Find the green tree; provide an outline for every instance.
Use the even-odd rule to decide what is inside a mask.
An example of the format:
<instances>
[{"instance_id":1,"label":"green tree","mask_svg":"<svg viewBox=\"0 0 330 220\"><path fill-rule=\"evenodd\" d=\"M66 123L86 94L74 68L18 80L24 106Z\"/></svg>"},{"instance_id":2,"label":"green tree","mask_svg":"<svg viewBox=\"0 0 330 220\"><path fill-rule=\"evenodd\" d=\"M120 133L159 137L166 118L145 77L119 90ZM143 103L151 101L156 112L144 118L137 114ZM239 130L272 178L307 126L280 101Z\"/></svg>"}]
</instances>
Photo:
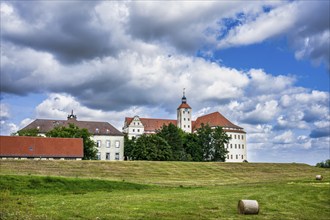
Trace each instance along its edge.
<instances>
[{"instance_id":1,"label":"green tree","mask_svg":"<svg viewBox=\"0 0 330 220\"><path fill-rule=\"evenodd\" d=\"M197 131L198 141L201 146L203 154L203 159L206 161L225 161L227 153L228 153L227 149L225 148L225 144L229 142L230 138L223 130L222 128L218 126L213 129L207 124L207 125L201 124L201 128L197 129Z\"/></svg>"},{"instance_id":2,"label":"green tree","mask_svg":"<svg viewBox=\"0 0 330 220\"><path fill-rule=\"evenodd\" d=\"M84 151L84 155L83 159L86 160L93 160L97 159L97 153L96 144L91 138L92 134L89 133L87 129L84 128L80 129L80 128L73 124L69 124L69 126L68 127L62 126L58 126L46 133L47 138L48 137L53 137L74 138L83 138Z\"/></svg>"},{"instance_id":3,"label":"green tree","mask_svg":"<svg viewBox=\"0 0 330 220\"><path fill-rule=\"evenodd\" d=\"M172 156L171 148L168 144L163 138L156 135L143 135L138 138L134 144L131 153L133 161L134 160L148 160L161 161L170 160Z\"/></svg>"},{"instance_id":4,"label":"green tree","mask_svg":"<svg viewBox=\"0 0 330 220\"><path fill-rule=\"evenodd\" d=\"M166 142L170 145L172 153L172 157L171 160L179 161L186 160L186 155L183 147L184 139L184 131L179 128L173 124L171 123L168 125L163 125L161 129L157 131L157 135L162 138L166 140Z\"/></svg>"},{"instance_id":5,"label":"green tree","mask_svg":"<svg viewBox=\"0 0 330 220\"><path fill-rule=\"evenodd\" d=\"M16 131L18 132L11 135L26 136L40 136L39 134L39 130L36 128L32 129L27 129Z\"/></svg>"},{"instance_id":6,"label":"green tree","mask_svg":"<svg viewBox=\"0 0 330 220\"><path fill-rule=\"evenodd\" d=\"M225 148L225 144L228 144L230 139L230 137L223 131L222 127L217 126L212 132L212 146L213 152L211 161L220 161L224 162L226 160L226 156L228 152L229 151Z\"/></svg>"},{"instance_id":7,"label":"green tree","mask_svg":"<svg viewBox=\"0 0 330 220\"><path fill-rule=\"evenodd\" d=\"M317 167L324 168L330 168L330 159L327 159L325 162L323 161L319 163L316 164Z\"/></svg>"},{"instance_id":8,"label":"green tree","mask_svg":"<svg viewBox=\"0 0 330 220\"><path fill-rule=\"evenodd\" d=\"M203 154L203 160L207 161L211 160L212 156L212 147L213 149L212 142L212 128L207 124L208 125L201 124L201 127L197 129L197 133L196 133L198 137L198 141L201 147Z\"/></svg>"},{"instance_id":9,"label":"green tree","mask_svg":"<svg viewBox=\"0 0 330 220\"><path fill-rule=\"evenodd\" d=\"M135 140L136 140L134 136L132 139L129 139L127 133L124 137L124 156L126 160L128 160L132 159L133 155L132 152L135 144Z\"/></svg>"},{"instance_id":10,"label":"green tree","mask_svg":"<svg viewBox=\"0 0 330 220\"><path fill-rule=\"evenodd\" d=\"M183 146L186 154L187 160L196 161L203 161L203 150L201 144L199 143L199 139L197 135L194 133L186 133L184 136L184 142Z\"/></svg>"}]
</instances>

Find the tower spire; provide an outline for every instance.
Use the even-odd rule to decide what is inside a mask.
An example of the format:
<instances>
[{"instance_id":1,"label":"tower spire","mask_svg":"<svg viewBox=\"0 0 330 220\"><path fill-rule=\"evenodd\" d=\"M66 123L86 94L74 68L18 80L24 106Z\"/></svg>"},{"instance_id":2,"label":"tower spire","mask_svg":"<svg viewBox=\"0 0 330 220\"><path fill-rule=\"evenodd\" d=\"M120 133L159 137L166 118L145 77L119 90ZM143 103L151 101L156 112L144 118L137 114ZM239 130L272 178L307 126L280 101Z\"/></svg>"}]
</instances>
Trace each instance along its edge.
<instances>
[{"instance_id":1,"label":"tower spire","mask_svg":"<svg viewBox=\"0 0 330 220\"><path fill-rule=\"evenodd\" d=\"M185 92L185 88L183 88L183 92L182 103L186 103L187 99L186 101Z\"/></svg>"}]
</instances>

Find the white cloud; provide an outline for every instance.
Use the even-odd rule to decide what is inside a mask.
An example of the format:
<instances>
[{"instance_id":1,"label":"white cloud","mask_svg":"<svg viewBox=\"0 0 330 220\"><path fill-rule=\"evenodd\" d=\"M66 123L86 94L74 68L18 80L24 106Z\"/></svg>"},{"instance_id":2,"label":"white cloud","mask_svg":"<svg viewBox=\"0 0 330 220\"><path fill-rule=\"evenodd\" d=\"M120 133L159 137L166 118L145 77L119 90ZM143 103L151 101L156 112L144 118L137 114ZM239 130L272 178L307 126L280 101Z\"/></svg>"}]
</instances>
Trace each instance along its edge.
<instances>
[{"instance_id":1,"label":"white cloud","mask_svg":"<svg viewBox=\"0 0 330 220\"><path fill-rule=\"evenodd\" d=\"M0 120L5 120L9 118L10 118L10 111L8 105L3 103L0 103Z\"/></svg>"},{"instance_id":2,"label":"white cloud","mask_svg":"<svg viewBox=\"0 0 330 220\"><path fill-rule=\"evenodd\" d=\"M273 142L273 143L278 144L284 145L294 143L295 139L293 132L291 130L287 130L289 131L286 131L281 134L274 137Z\"/></svg>"},{"instance_id":3,"label":"white cloud","mask_svg":"<svg viewBox=\"0 0 330 220\"><path fill-rule=\"evenodd\" d=\"M225 38L220 41L218 45L219 48L223 48L235 46L246 45L257 43L259 43L267 39L283 33L287 31L294 26L297 18L297 9L295 1L294 3L282 5L272 10L268 13L263 13L257 14L255 18L249 19L244 20L242 25L239 25L229 31Z\"/></svg>"},{"instance_id":4,"label":"white cloud","mask_svg":"<svg viewBox=\"0 0 330 220\"><path fill-rule=\"evenodd\" d=\"M4 120L0 120L0 134L3 135L9 135L18 131L18 126L15 124Z\"/></svg>"},{"instance_id":5,"label":"white cloud","mask_svg":"<svg viewBox=\"0 0 330 220\"><path fill-rule=\"evenodd\" d=\"M271 100L264 103L258 103L253 111L249 112L246 112L244 116L243 117L243 121L248 123L255 124L261 124L265 123L270 122L274 119L277 114L279 110L278 106L278 102L275 100Z\"/></svg>"}]
</instances>

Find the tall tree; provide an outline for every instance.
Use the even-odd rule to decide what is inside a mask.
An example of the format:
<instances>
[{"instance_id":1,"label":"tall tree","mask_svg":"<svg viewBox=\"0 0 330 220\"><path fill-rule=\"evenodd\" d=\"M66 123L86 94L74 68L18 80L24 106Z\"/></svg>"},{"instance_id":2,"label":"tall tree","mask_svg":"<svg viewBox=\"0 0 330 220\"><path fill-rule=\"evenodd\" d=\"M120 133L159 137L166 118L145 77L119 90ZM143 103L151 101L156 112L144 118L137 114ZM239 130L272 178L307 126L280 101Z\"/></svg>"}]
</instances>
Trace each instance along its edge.
<instances>
[{"instance_id":1,"label":"tall tree","mask_svg":"<svg viewBox=\"0 0 330 220\"><path fill-rule=\"evenodd\" d=\"M97 159L97 153L96 144L91 138L92 134L89 133L87 129L83 128L81 129L75 125L70 123L68 127L62 126L58 126L46 133L47 138L48 137L54 137L79 138L83 138L84 155L83 159L86 160L93 160Z\"/></svg>"},{"instance_id":2,"label":"tall tree","mask_svg":"<svg viewBox=\"0 0 330 220\"><path fill-rule=\"evenodd\" d=\"M228 152L229 151L225 148L225 144L228 144L230 139L230 137L223 131L222 127L217 126L212 132L212 145L213 151L211 160L214 161L220 161L224 162L226 160L226 156Z\"/></svg>"},{"instance_id":3,"label":"tall tree","mask_svg":"<svg viewBox=\"0 0 330 220\"><path fill-rule=\"evenodd\" d=\"M180 160L185 160L186 156L183 146L184 138L184 131L183 131L172 123L168 124L170 125L163 125L162 127L157 133L158 136L161 137L166 140L166 142L170 145L172 153L172 157L171 160L179 161Z\"/></svg>"},{"instance_id":4,"label":"tall tree","mask_svg":"<svg viewBox=\"0 0 330 220\"><path fill-rule=\"evenodd\" d=\"M201 126L202 127L197 130L197 134L203 153L203 157L205 161L225 161L227 153L228 153L227 149L225 148L225 144L229 142L230 138L223 130L222 128L218 126L212 129L208 124L206 125L202 124Z\"/></svg>"},{"instance_id":5,"label":"tall tree","mask_svg":"<svg viewBox=\"0 0 330 220\"><path fill-rule=\"evenodd\" d=\"M203 156L203 150L201 145L199 142L199 137L194 133L186 133L184 136L184 142L183 146L186 154L186 160L197 161L203 161L204 157Z\"/></svg>"},{"instance_id":6,"label":"tall tree","mask_svg":"<svg viewBox=\"0 0 330 220\"><path fill-rule=\"evenodd\" d=\"M207 161L211 160L212 156L212 147L213 149L212 142L212 128L207 124L208 125L201 124L201 127L197 129L197 133L196 133L198 137L198 141L202 149L203 153L203 159Z\"/></svg>"},{"instance_id":7,"label":"tall tree","mask_svg":"<svg viewBox=\"0 0 330 220\"><path fill-rule=\"evenodd\" d=\"M132 139L129 139L127 133L124 137L124 145L125 143L124 150L124 154L125 160L129 160L132 159L133 155L132 153L135 143L136 140L134 136Z\"/></svg>"},{"instance_id":8,"label":"tall tree","mask_svg":"<svg viewBox=\"0 0 330 220\"><path fill-rule=\"evenodd\" d=\"M156 135L143 135L138 138L133 146L131 154L132 154L132 159L135 160L148 160L161 161L170 160L172 156L171 148L168 144L163 138Z\"/></svg>"}]
</instances>

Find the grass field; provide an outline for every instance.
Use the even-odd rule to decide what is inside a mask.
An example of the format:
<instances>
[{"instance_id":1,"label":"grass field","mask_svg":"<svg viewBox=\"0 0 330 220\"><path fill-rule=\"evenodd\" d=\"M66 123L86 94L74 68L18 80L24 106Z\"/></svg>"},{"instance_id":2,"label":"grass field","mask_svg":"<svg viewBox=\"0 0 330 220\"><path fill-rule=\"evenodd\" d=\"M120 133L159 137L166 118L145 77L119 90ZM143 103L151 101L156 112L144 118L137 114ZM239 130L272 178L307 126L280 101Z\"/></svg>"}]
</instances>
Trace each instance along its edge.
<instances>
[{"instance_id":1,"label":"grass field","mask_svg":"<svg viewBox=\"0 0 330 220\"><path fill-rule=\"evenodd\" d=\"M111 162L89 161L36 161L2 160L0 164L1 173L0 186L0 196L1 200L0 219L307 219L329 219L330 213L330 169L323 169L301 164L268 164L246 163L205 163L171 162ZM237 211L237 204L240 199L253 199L258 200L261 212L257 215L239 215ZM315 181L315 174L320 174L325 178L321 181Z\"/></svg>"}]
</instances>

